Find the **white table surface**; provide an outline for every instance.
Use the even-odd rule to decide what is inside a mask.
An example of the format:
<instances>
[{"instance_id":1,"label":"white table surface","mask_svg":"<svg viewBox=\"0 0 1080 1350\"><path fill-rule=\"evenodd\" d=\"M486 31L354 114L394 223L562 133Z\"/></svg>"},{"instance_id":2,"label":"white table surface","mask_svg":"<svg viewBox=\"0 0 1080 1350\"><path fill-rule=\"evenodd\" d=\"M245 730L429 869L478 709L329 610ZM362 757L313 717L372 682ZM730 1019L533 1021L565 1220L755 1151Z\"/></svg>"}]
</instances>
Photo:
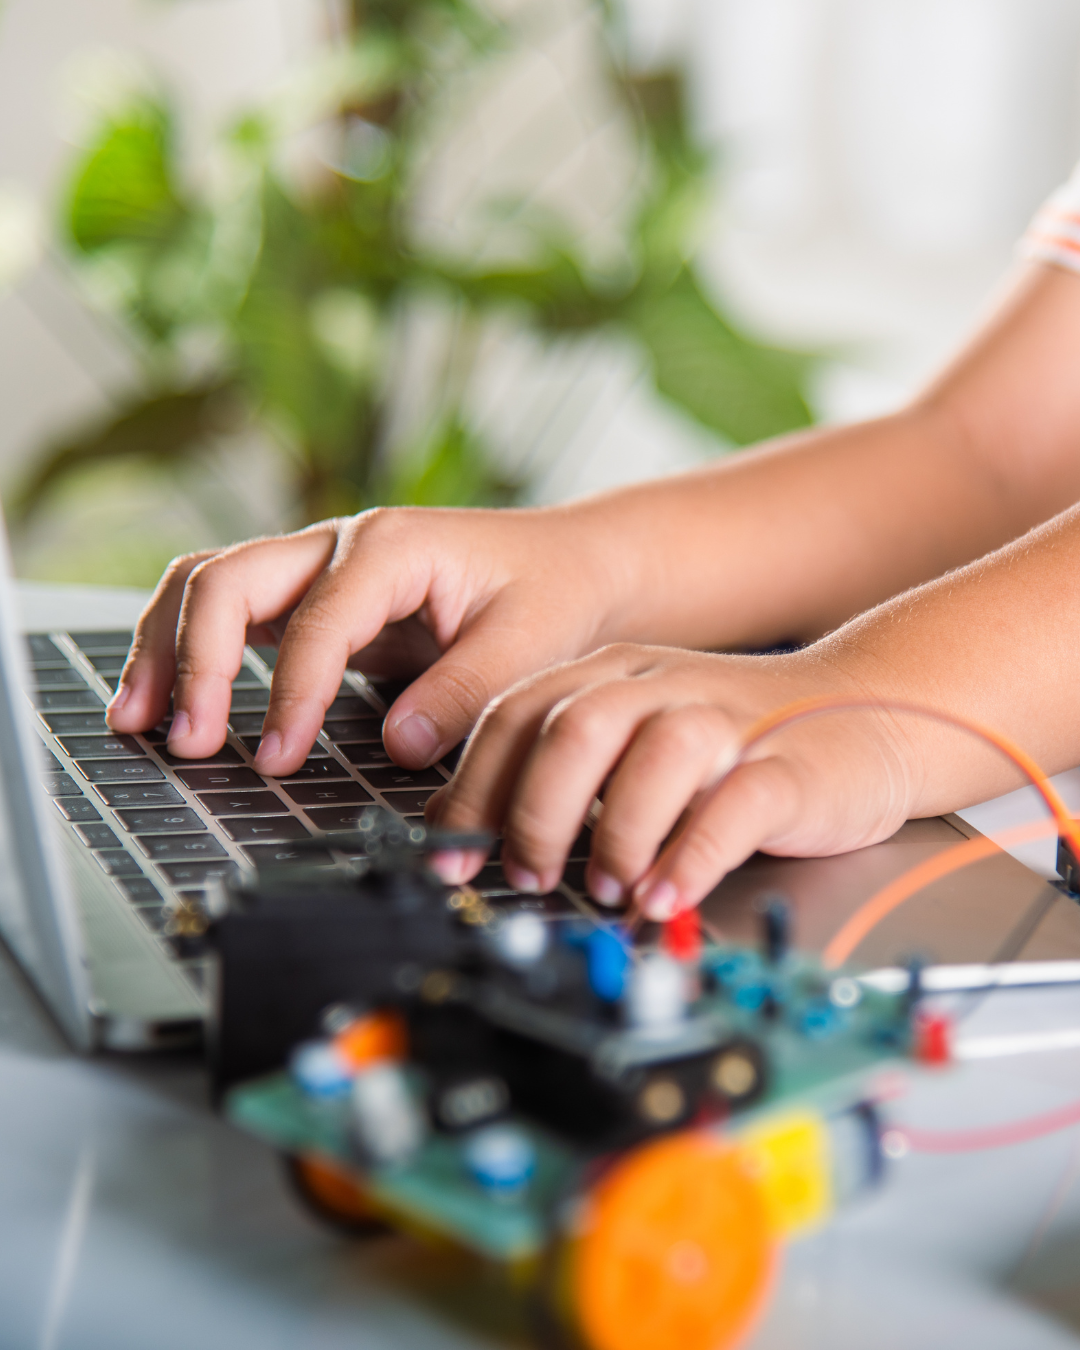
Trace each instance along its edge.
<instances>
[{"instance_id":1,"label":"white table surface","mask_svg":"<svg viewBox=\"0 0 1080 1350\"><path fill-rule=\"evenodd\" d=\"M499 1282L450 1255L427 1252L403 1237L352 1245L310 1221L290 1200L270 1152L216 1119L206 1104L201 1066L191 1059L79 1058L68 1050L9 957L0 955L0 1350L417 1350L524 1346ZM884 1188L840 1214L823 1232L787 1248L769 1310L749 1345L752 1350L1019 1350L1080 1348L1080 1130L1074 1128L1022 1146L960 1156L911 1155L893 1165ZM920 1077L890 1110L897 1121L946 1128L1024 1117L1080 1098L1080 1049L976 1061ZM22 585L19 591L28 628L127 625L141 606L140 592ZM1080 1027L1080 989L999 994L983 1002L962 1024L965 1039L1049 1027ZM966 814L978 827L1004 828L1035 813L1027 795L1012 795ZM1063 775L1067 798L1080 803L1080 775Z\"/></svg>"}]
</instances>

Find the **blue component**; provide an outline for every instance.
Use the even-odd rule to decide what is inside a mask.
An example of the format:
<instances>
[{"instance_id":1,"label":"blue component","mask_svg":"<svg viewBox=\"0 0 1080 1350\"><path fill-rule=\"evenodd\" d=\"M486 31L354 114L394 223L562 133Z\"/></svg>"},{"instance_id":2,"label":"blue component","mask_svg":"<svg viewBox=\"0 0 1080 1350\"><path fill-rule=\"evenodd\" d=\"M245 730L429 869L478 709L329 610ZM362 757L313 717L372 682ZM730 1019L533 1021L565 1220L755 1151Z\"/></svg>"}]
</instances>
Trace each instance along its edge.
<instances>
[{"instance_id":1,"label":"blue component","mask_svg":"<svg viewBox=\"0 0 1080 1350\"><path fill-rule=\"evenodd\" d=\"M585 945L589 982L594 993L602 1000L613 1003L619 1000L623 992L629 960L625 937L616 929L594 929L586 940Z\"/></svg>"},{"instance_id":2,"label":"blue component","mask_svg":"<svg viewBox=\"0 0 1080 1350\"><path fill-rule=\"evenodd\" d=\"M526 1132L512 1125L493 1125L477 1131L466 1141L463 1152L466 1165L475 1180L487 1190L503 1195L511 1195L522 1190L531 1178L536 1168L536 1149Z\"/></svg>"},{"instance_id":3,"label":"blue component","mask_svg":"<svg viewBox=\"0 0 1080 1350\"><path fill-rule=\"evenodd\" d=\"M329 1041L310 1041L298 1045L290 1057L289 1066L292 1077L302 1092L311 1097L328 1098L343 1095L350 1090L354 1076L341 1056Z\"/></svg>"},{"instance_id":4,"label":"blue component","mask_svg":"<svg viewBox=\"0 0 1080 1350\"><path fill-rule=\"evenodd\" d=\"M799 1019L799 1029L810 1039L823 1039L839 1030L843 1019L837 1009L826 1001L811 1003L803 1010Z\"/></svg>"},{"instance_id":5,"label":"blue component","mask_svg":"<svg viewBox=\"0 0 1080 1350\"><path fill-rule=\"evenodd\" d=\"M724 952L713 956L709 962L709 968L715 977L722 982L728 982L745 972L752 962L748 954L740 952Z\"/></svg>"},{"instance_id":6,"label":"blue component","mask_svg":"<svg viewBox=\"0 0 1080 1350\"><path fill-rule=\"evenodd\" d=\"M759 1011L773 992L770 986L766 981L751 980L738 986L732 990L732 998L737 1007L750 1011Z\"/></svg>"},{"instance_id":7,"label":"blue component","mask_svg":"<svg viewBox=\"0 0 1080 1350\"><path fill-rule=\"evenodd\" d=\"M589 938L594 931L594 926L583 918L572 918L563 924L561 935L565 944L571 947L582 948L586 947Z\"/></svg>"}]
</instances>

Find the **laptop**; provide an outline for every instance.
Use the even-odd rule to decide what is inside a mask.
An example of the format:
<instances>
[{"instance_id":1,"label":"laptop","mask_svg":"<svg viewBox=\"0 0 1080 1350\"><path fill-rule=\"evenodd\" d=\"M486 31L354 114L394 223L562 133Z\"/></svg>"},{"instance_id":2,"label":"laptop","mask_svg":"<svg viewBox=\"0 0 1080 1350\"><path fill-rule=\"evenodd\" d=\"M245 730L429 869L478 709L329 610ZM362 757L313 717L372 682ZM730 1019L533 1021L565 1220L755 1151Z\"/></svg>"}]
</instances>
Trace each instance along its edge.
<instances>
[{"instance_id":1,"label":"laptop","mask_svg":"<svg viewBox=\"0 0 1080 1350\"><path fill-rule=\"evenodd\" d=\"M0 526L0 853L0 934L73 1044L81 1048L140 1051L197 1041L208 1009L205 966L172 931L177 911L200 904L215 877L301 859L300 840L304 865L343 866L349 855L335 848L335 834L350 833L366 806L379 803L407 819L420 820L427 799L452 773L453 757L423 771L394 766L381 744L381 721L401 686L347 672L306 763L286 780L267 779L253 768L276 655L274 648L247 648L235 681L226 743L218 753L200 760L178 760L166 751L167 721L141 735L113 735L103 717L131 643L131 631L16 631L14 595ZM756 940L760 896L781 891L793 902L796 942L814 951L873 890L928 855L962 841L973 830L952 818L908 823L892 840L841 857L809 860L755 858L726 879L702 909L711 927L736 940ZM1023 909L1047 883L1002 852L903 906L854 958L887 964L894 955L917 951L942 961L986 963L1007 941ZM1080 959L1080 906L1058 896L1016 959ZM584 827L572 849L560 897L547 898L553 913L581 906L591 831ZM487 897L515 898L498 862L491 862L472 883Z\"/></svg>"}]
</instances>

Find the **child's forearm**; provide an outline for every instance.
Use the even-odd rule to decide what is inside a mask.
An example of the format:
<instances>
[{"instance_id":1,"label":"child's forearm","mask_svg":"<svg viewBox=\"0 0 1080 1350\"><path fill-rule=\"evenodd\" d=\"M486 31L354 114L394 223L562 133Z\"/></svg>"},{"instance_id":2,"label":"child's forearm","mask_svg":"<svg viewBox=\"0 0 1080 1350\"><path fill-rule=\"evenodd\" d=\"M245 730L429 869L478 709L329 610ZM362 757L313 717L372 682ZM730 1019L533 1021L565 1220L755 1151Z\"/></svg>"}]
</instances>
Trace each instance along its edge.
<instances>
[{"instance_id":1,"label":"child's forearm","mask_svg":"<svg viewBox=\"0 0 1080 1350\"><path fill-rule=\"evenodd\" d=\"M1075 451L1080 423L1080 381L1062 351L1080 348L1080 279L1054 268L1038 267L1024 274L994 318L932 390L909 409L878 421L800 434L730 458L696 473L632 487L562 509L582 518L582 528L607 539L618 566L612 589L618 598L609 636L706 648L766 645L784 638L813 638L876 603L1001 546L1080 497L1080 456Z\"/></svg>"}]
</instances>

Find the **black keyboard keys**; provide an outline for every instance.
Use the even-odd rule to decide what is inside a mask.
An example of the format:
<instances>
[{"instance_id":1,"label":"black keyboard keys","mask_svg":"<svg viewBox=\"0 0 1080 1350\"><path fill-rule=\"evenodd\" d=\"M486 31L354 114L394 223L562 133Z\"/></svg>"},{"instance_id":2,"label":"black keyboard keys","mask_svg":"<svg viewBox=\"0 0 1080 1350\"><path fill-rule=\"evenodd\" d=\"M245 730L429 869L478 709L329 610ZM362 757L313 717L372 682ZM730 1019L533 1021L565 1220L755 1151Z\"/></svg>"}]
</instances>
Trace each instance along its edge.
<instances>
[{"instance_id":1,"label":"black keyboard keys","mask_svg":"<svg viewBox=\"0 0 1080 1350\"><path fill-rule=\"evenodd\" d=\"M433 794L433 790L427 789L401 791L384 791L383 795L386 803L395 811L403 815L422 814L428 801Z\"/></svg>"},{"instance_id":2,"label":"black keyboard keys","mask_svg":"<svg viewBox=\"0 0 1080 1350\"><path fill-rule=\"evenodd\" d=\"M157 781L165 779L162 770L148 759L104 759L100 760L77 760L76 765L82 774L92 783L119 783Z\"/></svg>"},{"instance_id":3,"label":"black keyboard keys","mask_svg":"<svg viewBox=\"0 0 1080 1350\"><path fill-rule=\"evenodd\" d=\"M229 725L237 735L261 734L264 720L264 712L259 711L255 712L230 712Z\"/></svg>"},{"instance_id":4,"label":"black keyboard keys","mask_svg":"<svg viewBox=\"0 0 1080 1350\"><path fill-rule=\"evenodd\" d=\"M194 809L184 806L176 808L134 810L130 809L119 809L116 814L127 831L134 834L167 833L176 833L188 831L205 831L206 826Z\"/></svg>"},{"instance_id":5,"label":"black keyboard keys","mask_svg":"<svg viewBox=\"0 0 1080 1350\"><path fill-rule=\"evenodd\" d=\"M110 735L110 730L106 723L103 711L79 713L44 713L42 718L48 728L57 736L82 733L104 735Z\"/></svg>"},{"instance_id":6,"label":"black keyboard keys","mask_svg":"<svg viewBox=\"0 0 1080 1350\"><path fill-rule=\"evenodd\" d=\"M234 875L238 869L236 863L230 860L194 862L158 863L158 869L168 882L177 887L188 886L203 886L212 878Z\"/></svg>"},{"instance_id":7,"label":"black keyboard keys","mask_svg":"<svg viewBox=\"0 0 1080 1350\"><path fill-rule=\"evenodd\" d=\"M231 709L235 712L258 711L265 712L269 704L269 690L264 687L256 688L234 689L232 694Z\"/></svg>"},{"instance_id":8,"label":"black keyboard keys","mask_svg":"<svg viewBox=\"0 0 1080 1350\"><path fill-rule=\"evenodd\" d=\"M83 689L87 687L84 679L70 666L66 665L62 667L53 667L38 669L33 672L33 683L39 689L65 688L70 689Z\"/></svg>"},{"instance_id":9,"label":"black keyboard keys","mask_svg":"<svg viewBox=\"0 0 1080 1350\"><path fill-rule=\"evenodd\" d=\"M189 860L223 859L228 857L227 851L219 841L206 833L199 834L155 835L139 835L135 837L141 849L153 860L164 862L179 862Z\"/></svg>"},{"instance_id":10,"label":"black keyboard keys","mask_svg":"<svg viewBox=\"0 0 1080 1350\"><path fill-rule=\"evenodd\" d=\"M263 845L246 845L242 851L257 868L275 865L290 865L321 866L333 864L334 859L327 849L302 849L290 848L288 844L279 845L267 844Z\"/></svg>"},{"instance_id":11,"label":"black keyboard keys","mask_svg":"<svg viewBox=\"0 0 1080 1350\"><path fill-rule=\"evenodd\" d=\"M136 859L124 850L118 849L98 852L94 855L102 867L109 875L117 877L141 875L141 869Z\"/></svg>"},{"instance_id":12,"label":"black keyboard keys","mask_svg":"<svg viewBox=\"0 0 1080 1350\"><path fill-rule=\"evenodd\" d=\"M197 792L206 791L236 789L262 789L266 786L264 780L250 768L223 766L210 768L176 769L176 776L190 789Z\"/></svg>"},{"instance_id":13,"label":"black keyboard keys","mask_svg":"<svg viewBox=\"0 0 1080 1350\"><path fill-rule=\"evenodd\" d=\"M119 757L138 758L145 757L145 751L131 735L92 735L76 736L64 735L57 738L69 757L77 761L92 759L107 759Z\"/></svg>"},{"instance_id":14,"label":"black keyboard keys","mask_svg":"<svg viewBox=\"0 0 1080 1350\"><path fill-rule=\"evenodd\" d=\"M223 821L224 828L233 840L243 843L274 842L285 842L309 837L310 833L296 817L288 815L279 817L229 818Z\"/></svg>"},{"instance_id":15,"label":"black keyboard keys","mask_svg":"<svg viewBox=\"0 0 1080 1350\"><path fill-rule=\"evenodd\" d=\"M100 820L100 814L92 802L81 795L80 797L57 798L55 804L65 819L72 822Z\"/></svg>"},{"instance_id":16,"label":"black keyboard keys","mask_svg":"<svg viewBox=\"0 0 1080 1350\"><path fill-rule=\"evenodd\" d=\"M155 747L154 753L165 763L174 767L182 767L206 764L213 765L240 765L243 761L238 751L232 746L226 745L214 753L198 757L178 757L167 751L164 747Z\"/></svg>"},{"instance_id":17,"label":"black keyboard keys","mask_svg":"<svg viewBox=\"0 0 1080 1350\"><path fill-rule=\"evenodd\" d=\"M133 639L133 631L110 630L108 631L90 631L70 632L68 635L83 652L88 655L108 654L112 653L127 654Z\"/></svg>"},{"instance_id":18,"label":"black keyboard keys","mask_svg":"<svg viewBox=\"0 0 1080 1350\"><path fill-rule=\"evenodd\" d=\"M351 780L346 780L339 783L303 783L283 785L283 789L292 800L303 806L347 805L374 802L374 797L362 785Z\"/></svg>"},{"instance_id":19,"label":"black keyboard keys","mask_svg":"<svg viewBox=\"0 0 1080 1350\"><path fill-rule=\"evenodd\" d=\"M327 832L348 831L355 831L360 818L368 807L360 803L349 806L306 808L305 814L318 830Z\"/></svg>"},{"instance_id":20,"label":"black keyboard keys","mask_svg":"<svg viewBox=\"0 0 1080 1350\"><path fill-rule=\"evenodd\" d=\"M148 878L141 875L121 878L119 884L133 904L159 904L163 901L161 894Z\"/></svg>"},{"instance_id":21,"label":"black keyboard keys","mask_svg":"<svg viewBox=\"0 0 1080 1350\"><path fill-rule=\"evenodd\" d=\"M437 788L443 786L447 780L434 768L414 770L394 766L387 768L373 770L364 774L365 779L374 787L381 791L406 788Z\"/></svg>"},{"instance_id":22,"label":"black keyboard keys","mask_svg":"<svg viewBox=\"0 0 1080 1350\"><path fill-rule=\"evenodd\" d=\"M26 643L30 660L33 665L66 664L64 655L46 634L27 634L24 639Z\"/></svg>"},{"instance_id":23,"label":"black keyboard keys","mask_svg":"<svg viewBox=\"0 0 1080 1350\"><path fill-rule=\"evenodd\" d=\"M32 695L35 706L42 711L59 710L102 709L103 700L97 693L83 685L81 688L68 691L56 690L38 690Z\"/></svg>"},{"instance_id":24,"label":"black keyboard keys","mask_svg":"<svg viewBox=\"0 0 1080 1350\"><path fill-rule=\"evenodd\" d=\"M238 791L233 793L223 792L199 793L198 798L201 805L215 817L224 817L236 815L258 815L288 813L288 807L275 793L268 791L244 792Z\"/></svg>"},{"instance_id":25,"label":"black keyboard keys","mask_svg":"<svg viewBox=\"0 0 1080 1350\"><path fill-rule=\"evenodd\" d=\"M393 767L393 760L380 742L350 743L339 744L337 748L344 754L350 763L364 769L380 767Z\"/></svg>"},{"instance_id":26,"label":"black keyboard keys","mask_svg":"<svg viewBox=\"0 0 1080 1350\"><path fill-rule=\"evenodd\" d=\"M145 806L161 806L184 805L184 797L173 785L163 782L144 785L132 784L123 784L98 786L94 789L107 805L115 807L122 806L140 807Z\"/></svg>"},{"instance_id":27,"label":"black keyboard keys","mask_svg":"<svg viewBox=\"0 0 1080 1350\"><path fill-rule=\"evenodd\" d=\"M82 789L76 780L65 773L54 773L46 775L41 781L49 796L56 797L82 796Z\"/></svg>"},{"instance_id":28,"label":"black keyboard keys","mask_svg":"<svg viewBox=\"0 0 1080 1350\"><path fill-rule=\"evenodd\" d=\"M382 718L376 715L346 720L329 720L324 723L323 730L330 740L335 743L350 741L373 741L381 743L382 735Z\"/></svg>"},{"instance_id":29,"label":"black keyboard keys","mask_svg":"<svg viewBox=\"0 0 1080 1350\"><path fill-rule=\"evenodd\" d=\"M310 758L295 770L288 774L282 776L283 780L292 781L312 781L348 778L348 770L334 758Z\"/></svg>"},{"instance_id":30,"label":"black keyboard keys","mask_svg":"<svg viewBox=\"0 0 1080 1350\"><path fill-rule=\"evenodd\" d=\"M116 849L121 847L120 841L110 827L103 823L86 823L76 825L75 832L86 846L96 849Z\"/></svg>"}]
</instances>

